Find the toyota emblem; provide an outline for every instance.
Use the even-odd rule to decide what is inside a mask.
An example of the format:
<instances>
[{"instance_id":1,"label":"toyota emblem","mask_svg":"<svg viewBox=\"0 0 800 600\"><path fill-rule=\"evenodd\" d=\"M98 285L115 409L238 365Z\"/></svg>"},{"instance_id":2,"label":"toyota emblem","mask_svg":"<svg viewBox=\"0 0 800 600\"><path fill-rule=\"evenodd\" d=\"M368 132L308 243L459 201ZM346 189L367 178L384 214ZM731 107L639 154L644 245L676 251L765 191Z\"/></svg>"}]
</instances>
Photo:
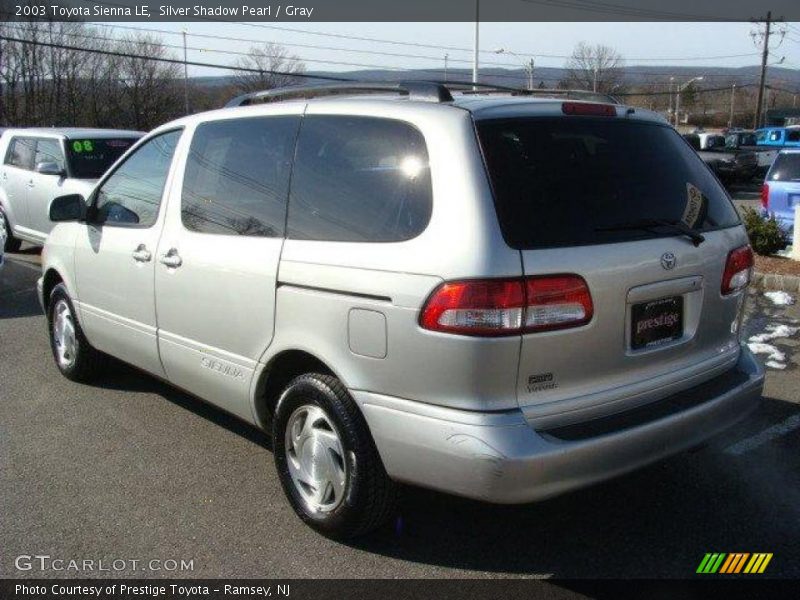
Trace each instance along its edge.
<instances>
[{"instance_id":1,"label":"toyota emblem","mask_svg":"<svg viewBox=\"0 0 800 600\"><path fill-rule=\"evenodd\" d=\"M667 252L662 255L661 259L661 263L662 267L666 270L672 270L676 266L677 260L675 256L672 252Z\"/></svg>"}]
</instances>

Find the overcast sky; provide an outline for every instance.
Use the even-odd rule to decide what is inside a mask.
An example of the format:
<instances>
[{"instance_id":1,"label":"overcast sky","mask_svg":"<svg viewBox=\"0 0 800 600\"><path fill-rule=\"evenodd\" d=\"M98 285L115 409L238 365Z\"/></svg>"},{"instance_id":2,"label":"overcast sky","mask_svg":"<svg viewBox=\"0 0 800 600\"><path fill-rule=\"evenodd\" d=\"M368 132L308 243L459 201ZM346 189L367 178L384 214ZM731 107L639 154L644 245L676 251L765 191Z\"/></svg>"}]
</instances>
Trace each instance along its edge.
<instances>
[{"instance_id":1,"label":"overcast sky","mask_svg":"<svg viewBox=\"0 0 800 600\"><path fill-rule=\"evenodd\" d=\"M179 34L185 26L188 33L188 46L204 50L189 50L189 60L231 65L236 55L213 52L217 50L245 52L254 41L236 41L236 37L283 44L305 62L308 70L342 71L363 68L443 68L445 53L449 54L450 67L470 68L474 23L311 23L307 24L233 23L127 23L111 24L170 31ZM537 66L561 66L578 42L599 43L611 46L623 55L628 65L656 65L661 64L719 66L742 66L759 64L760 56L751 36L756 26L740 23L660 23L483 23L480 28L481 38L482 64L501 63L510 68L533 56ZM773 61L785 56L784 67L800 68L800 25L789 24L785 38L778 47L779 36L773 43ZM417 46L384 43L334 36L330 34L421 44ZM217 75L222 71L191 67L190 75ZM165 43L178 45L182 43L180 35L162 35ZM490 54L490 51L504 47L520 56ZM225 40L196 37L193 33L229 37ZM418 55L424 57L395 56L391 54ZM113 33L121 35L127 32L119 28ZM303 32L317 32L330 35L317 35Z\"/></svg>"}]
</instances>

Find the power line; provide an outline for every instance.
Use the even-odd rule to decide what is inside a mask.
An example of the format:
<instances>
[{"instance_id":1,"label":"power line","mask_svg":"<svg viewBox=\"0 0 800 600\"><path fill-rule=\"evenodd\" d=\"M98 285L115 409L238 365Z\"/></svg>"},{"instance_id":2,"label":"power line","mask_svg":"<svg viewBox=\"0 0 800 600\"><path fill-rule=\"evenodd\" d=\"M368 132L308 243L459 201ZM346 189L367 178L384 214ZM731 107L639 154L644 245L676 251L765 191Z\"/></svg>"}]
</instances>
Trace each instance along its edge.
<instances>
[{"instance_id":1,"label":"power line","mask_svg":"<svg viewBox=\"0 0 800 600\"><path fill-rule=\"evenodd\" d=\"M318 59L296 56L295 58L304 62L363 68L399 71L415 70L425 73L443 73L444 69L437 68L399 67L370 63L361 63L323 59ZM249 52L198 47L194 46L186 46L188 50L238 56L250 56ZM618 70L625 75L636 75L660 77L667 77L666 73L648 70L633 70L623 67ZM123 26L103 26L112 29L116 28L151 33L164 33L181 35L180 33L154 29ZM83 33L72 33L71 36L80 38L107 41L120 41L120 38L94 35ZM485 73L490 77L518 80L524 78L524 74L495 73ZM718 74L704 74L704 77L726 79L737 78L736 74ZM185 46L159 42L164 47L176 50L183 50ZM537 77L536 80L543 81L556 82L562 79L557 77ZM220 36L210 36L216 38L231 40ZM693 67L687 66L680 69L690 69ZM22 28L18 24L12 27ZM544 67L553 69L561 67ZM198 35L187 32L187 35ZM659 83L657 82L642 82L646 83ZM704 67L694 67L699 69ZM515 70L519 70L518 66Z\"/></svg>"},{"instance_id":2,"label":"power line","mask_svg":"<svg viewBox=\"0 0 800 600\"><path fill-rule=\"evenodd\" d=\"M208 22L231 24L294 33L383 44L451 51L468 52L474 52L471 48L422 43L328 32L282 26L266 25L268 24L220 20L208 17L201 20ZM752 57L760 53L752 53L710 56L670 57L633 57L626 60L645 61L670 61L711 60ZM286 46L317 48L326 50L393 55L400 57L424 57L420 55L395 54L378 51L361 50L348 48L333 48L280 42ZM231 40L254 43L264 43L263 39L243 38L234 38L210 34L188 33L187 35L212 39ZM520 52L518 54L540 58L570 59L572 55L564 55L535 52ZM172 31L116 25L106 25L110 27L129 29L143 29L171 35L179 34ZM81 1L99 5L123 6L112 2L101 2L97 0L81 0ZM494 64L498 66L517 66L511 63L494 62L485 64ZM492 55L496 53L491 50L480 50L481 54ZM436 60L443 60L442 56L425 56L425 58ZM469 60L459 60L458 62L472 62ZM450 58L451 62L457 59Z\"/></svg>"},{"instance_id":3,"label":"power line","mask_svg":"<svg viewBox=\"0 0 800 600\"><path fill-rule=\"evenodd\" d=\"M433 68L429 69L419 68L410 69L403 67L394 67L385 65L347 62L322 59L311 59L303 57L295 57L298 61L331 65L376 69L402 72L412 70L427 73L441 73L444 69ZM250 52L204 48L163 43L159 42L162 47L177 50L188 50L238 56L249 56ZM127 40L117 38L91 35L86 33L71 33L71 37L101 41L118 42ZM500 73L490 74L490 76L499 78L519 80L523 76L514 74ZM539 78L545 81L558 81L558 78ZM239 70L243 70L235 66L230 67ZM185 61L179 61L182 65Z\"/></svg>"},{"instance_id":4,"label":"power line","mask_svg":"<svg viewBox=\"0 0 800 600\"><path fill-rule=\"evenodd\" d=\"M0 35L0 40L31 45L111 56L181 65L185 64L183 60L161 57L155 57L127 52L84 48L63 44L59 44L4 36ZM208 68L212 68L232 71L268 74L311 79L350 82L358 81L357 79L325 75L319 75L235 66L193 61L185 61L188 65ZM618 97L637 96L657 96L671 94L671 91L659 92L629 92L615 93ZM694 89L695 93L699 94L730 90L727 86L716 88L704 88ZM773 86L767 86L774 90L790 93L794 92ZM756 84L743 84L738 87L752 87Z\"/></svg>"},{"instance_id":5,"label":"power line","mask_svg":"<svg viewBox=\"0 0 800 600\"><path fill-rule=\"evenodd\" d=\"M638 8L629 6L586 0L522 0L528 3L554 7L567 8L581 11L625 16L644 17L663 20L714 21L729 21L729 19L714 16L673 12Z\"/></svg>"},{"instance_id":6,"label":"power line","mask_svg":"<svg viewBox=\"0 0 800 600\"><path fill-rule=\"evenodd\" d=\"M29 40L0 35L0 40L19 43L52 48L127 58L183 65L184 61L176 59L149 56L118 51L82 48L68 45ZM187 65L210 68L266 74L324 80L349 82L356 81L350 78L302 73L297 73L265 69L259 69L193 61L186 61Z\"/></svg>"}]
</instances>

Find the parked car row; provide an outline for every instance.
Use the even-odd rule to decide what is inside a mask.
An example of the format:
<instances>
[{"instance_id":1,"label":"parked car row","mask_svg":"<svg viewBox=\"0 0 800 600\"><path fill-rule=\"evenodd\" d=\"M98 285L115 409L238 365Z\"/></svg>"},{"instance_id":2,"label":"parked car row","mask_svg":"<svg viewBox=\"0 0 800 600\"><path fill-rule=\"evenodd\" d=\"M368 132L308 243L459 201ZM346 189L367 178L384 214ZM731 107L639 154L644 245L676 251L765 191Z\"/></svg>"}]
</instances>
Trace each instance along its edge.
<instances>
[{"instance_id":1,"label":"parked car row","mask_svg":"<svg viewBox=\"0 0 800 600\"><path fill-rule=\"evenodd\" d=\"M6 234L5 249L12 252L18 250L23 240L38 245L43 244L52 227L48 214L49 203L57 196L72 193L88 194L97 180L144 132L72 128L66 129L31 129L6 129L0 138L0 222Z\"/></svg>"},{"instance_id":2,"label":"parked car row","mask_svg":"<svg viewBox=\"0 0 800 600\"><path fill-rule=\"evenodd\" d=\"M757 173L759 165L755 152L742 150L726 146L724 136L716 134L697 133L683 134L684 139L694 148L698 155L724 184L739 183L750 181Z\"/></svg>"}]
</instances>

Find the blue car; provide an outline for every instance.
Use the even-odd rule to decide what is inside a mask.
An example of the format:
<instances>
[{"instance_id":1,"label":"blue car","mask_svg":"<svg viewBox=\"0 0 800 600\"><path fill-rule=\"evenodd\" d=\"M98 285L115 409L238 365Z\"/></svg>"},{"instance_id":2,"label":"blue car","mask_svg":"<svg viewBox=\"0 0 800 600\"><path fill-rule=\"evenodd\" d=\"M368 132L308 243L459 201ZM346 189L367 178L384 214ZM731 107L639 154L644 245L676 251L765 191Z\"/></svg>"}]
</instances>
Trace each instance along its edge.
<instances>
[{"instance_id":1,"label":"blue car","mask_svg":"<svg viewBox=\"0 0 800 600\"><path fill-rule=\"evenodd\" d=\"M800 148L796 149L784 149L779 153L767 174L765 181L762 187L761 202L764 214L774 215L776 219L789 233L793 232L795 212L795 206L800 205Z\"/></svg>"},{"instance_id":2,"label":"blue car","mask_svg":"<svg viewBox=\"0 0 800 600\"><path fill-rule=\"evenodd\" d=\"M766 146L795 147L800 147L800 127L794 126L790 127L769 127L756 130L756 144Z\"/></svg>"}]
</instances>

